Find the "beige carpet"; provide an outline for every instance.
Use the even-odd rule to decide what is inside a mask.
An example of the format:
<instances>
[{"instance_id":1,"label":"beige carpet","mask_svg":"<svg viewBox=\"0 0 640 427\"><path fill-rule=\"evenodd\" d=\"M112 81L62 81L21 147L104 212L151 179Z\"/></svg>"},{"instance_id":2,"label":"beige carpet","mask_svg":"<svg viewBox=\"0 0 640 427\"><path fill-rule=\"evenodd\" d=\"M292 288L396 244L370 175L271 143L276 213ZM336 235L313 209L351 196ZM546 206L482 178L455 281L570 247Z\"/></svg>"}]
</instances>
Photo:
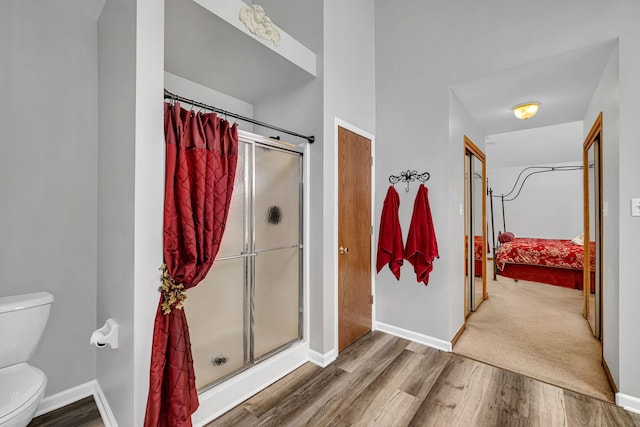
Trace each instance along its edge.
<instances>
[{"instance_id":1,"label":"beige carpet","mask_svg":"<svg viewBox=\"0 0 640 427\"><path fill-rule=\"evenodd\" d=\"M601 349L599 343L594 339L587 322L582 315L583 296L581 291L531 282L518 281L498 276L498 281L487 280L488 299L483 302L479 309L467 318L466 329L452 351L456 353L546 382L600 399L613 402L614 397L601 364Z\"/></svg>"}]
</instances>

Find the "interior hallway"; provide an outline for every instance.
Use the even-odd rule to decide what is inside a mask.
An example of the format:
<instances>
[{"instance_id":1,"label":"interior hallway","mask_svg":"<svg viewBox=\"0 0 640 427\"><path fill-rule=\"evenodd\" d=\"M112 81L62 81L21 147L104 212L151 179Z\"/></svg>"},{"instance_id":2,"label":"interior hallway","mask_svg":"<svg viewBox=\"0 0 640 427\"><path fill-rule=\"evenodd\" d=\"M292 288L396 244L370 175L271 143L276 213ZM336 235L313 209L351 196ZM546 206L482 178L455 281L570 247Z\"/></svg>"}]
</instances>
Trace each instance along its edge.
<instances>
[{"instance_id":1,"label":"interior hallway","mask_svg":"<svg viewBox=\"0 0 640 427\"><path fill-rule=\"evenodd\" d=\"M495 282L490 275L487 279L487 287L489 298L482 303L478 310L468 317L465 331L453 349L456 353L546 382L614 403L614 396L601 363L601 346L594 338L587 322L582 315L583 299L582 291L526 281L517 281L499 276Z\"/></svg>"}]
</instances>

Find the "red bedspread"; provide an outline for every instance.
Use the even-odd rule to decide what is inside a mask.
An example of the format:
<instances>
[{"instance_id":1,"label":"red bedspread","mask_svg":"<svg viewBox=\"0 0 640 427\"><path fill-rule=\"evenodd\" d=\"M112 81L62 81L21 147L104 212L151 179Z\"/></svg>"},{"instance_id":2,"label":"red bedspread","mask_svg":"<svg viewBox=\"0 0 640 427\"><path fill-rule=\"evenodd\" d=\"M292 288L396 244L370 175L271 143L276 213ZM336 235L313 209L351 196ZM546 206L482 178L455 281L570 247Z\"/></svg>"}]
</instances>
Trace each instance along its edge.
<instances>
[{"instance_id":1,"label":"red bedspread","mask_svg":"<svg viewBox=\"0 0 640 427\"><path fill-rule=\"evenodd\" d=\"M474 236L474 259L477 260L482 260L482 245L483 237L481 236ZM487 253L490 253L490 249L488 245L487 248Z\"/></svg>"},{"instance_id":2,"label":"red bedspread","mask_svg":"<svg viewBox=\"0 0 640 427\"><path fill-rule=\"evenodd\" d=\"M502 271L506 263L552 267L579 270L583 270L584 250L583 246L574 244L569 240L542 239L530 238L517 238L512 241L504 243L496 250L496 264L498 269ZM591 254L590 259L591 270L595 271L595 243L591 241Z\"/></svg>"},{"instance_id":3,"label":"red bedspread","mask_svg":"<svg viewBox=\"0 0 640 427\"><path fill-rule=\"evenodd\" d=\"M474 236L474 259L478 261L482 261L482 243L483 237L481 236ZM468 241L468 236L465 236L465 253L466 253ZM487 245L487 254L491 253L490 252L490 248L488 244Z\"/></svg>"}]
</instances>

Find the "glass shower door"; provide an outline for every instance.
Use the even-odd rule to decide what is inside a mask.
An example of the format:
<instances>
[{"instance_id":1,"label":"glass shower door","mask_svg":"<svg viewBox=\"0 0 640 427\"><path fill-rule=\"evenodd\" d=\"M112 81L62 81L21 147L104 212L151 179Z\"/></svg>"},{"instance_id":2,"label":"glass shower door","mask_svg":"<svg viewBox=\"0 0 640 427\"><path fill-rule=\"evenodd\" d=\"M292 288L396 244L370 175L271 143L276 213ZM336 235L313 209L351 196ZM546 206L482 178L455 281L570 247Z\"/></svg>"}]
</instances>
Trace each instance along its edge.
<instances>
[{"instance_id":1,"label":"glass shower door","mask_svg":"<svg viewBox=\"0 0 640 427\"><path fill-rule=\"evenodd\" d=\"M197 286L188 290L184 309L188 319L197 389L208 388L248 368L302 338L302 246L301 242L302 210L302 154L240 138L237 170L226 228L216 260L206 278Z\"/></svg>"},{"instance_id":2,"label":"glass shower door","mask_svg":"<svg viewBox=\"0 0 640 427\"><path fill-rule=\"evenodd\" d=\"M247 164L249 160L247 144L239 144L236 175L227 222L220 249L212 268L200 284L188 290L184 308L189 326L193 360L196 377L196 385L198 389L242 369L248 361L246 354L245 311L245 274L247 259L243 254L246 248L245 237L247 203L246 199L248 175L249 168Z\"/></svg>"},{"instance_id":3,"label":"glass shower door","mask_svg":"<svg viewBox=\"0 0 640 427\"><path fill-rule=\"evenodd\" d=\"M253 308L252 313L252 359L259 360L287 344L301 338L301 253L301 156L297 153L256 145L255 153L254 231L255 235L254 284L252 291Z\"/></svg>"}]
</instances>

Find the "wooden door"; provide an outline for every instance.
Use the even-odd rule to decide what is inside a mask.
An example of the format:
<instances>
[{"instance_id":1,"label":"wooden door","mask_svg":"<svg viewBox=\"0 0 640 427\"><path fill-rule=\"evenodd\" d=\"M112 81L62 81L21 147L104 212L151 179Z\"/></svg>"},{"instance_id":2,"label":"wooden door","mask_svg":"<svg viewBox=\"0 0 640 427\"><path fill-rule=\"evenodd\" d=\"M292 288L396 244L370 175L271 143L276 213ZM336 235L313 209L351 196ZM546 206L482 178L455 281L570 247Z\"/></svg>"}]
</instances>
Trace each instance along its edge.
<instances>
[{"instance_id":1,"label":"wooden door","mask_svg":"<svg viewBox=\"0 0 640 427\"><path fill-rule=\"evenodd\" d=\"M338 131L338 222L338 285L338 320L339 352L344 349L371 330L372 316L371 267L371 169L372 161L370 140L339 126Z\"/></svg>"}]
</instances>

